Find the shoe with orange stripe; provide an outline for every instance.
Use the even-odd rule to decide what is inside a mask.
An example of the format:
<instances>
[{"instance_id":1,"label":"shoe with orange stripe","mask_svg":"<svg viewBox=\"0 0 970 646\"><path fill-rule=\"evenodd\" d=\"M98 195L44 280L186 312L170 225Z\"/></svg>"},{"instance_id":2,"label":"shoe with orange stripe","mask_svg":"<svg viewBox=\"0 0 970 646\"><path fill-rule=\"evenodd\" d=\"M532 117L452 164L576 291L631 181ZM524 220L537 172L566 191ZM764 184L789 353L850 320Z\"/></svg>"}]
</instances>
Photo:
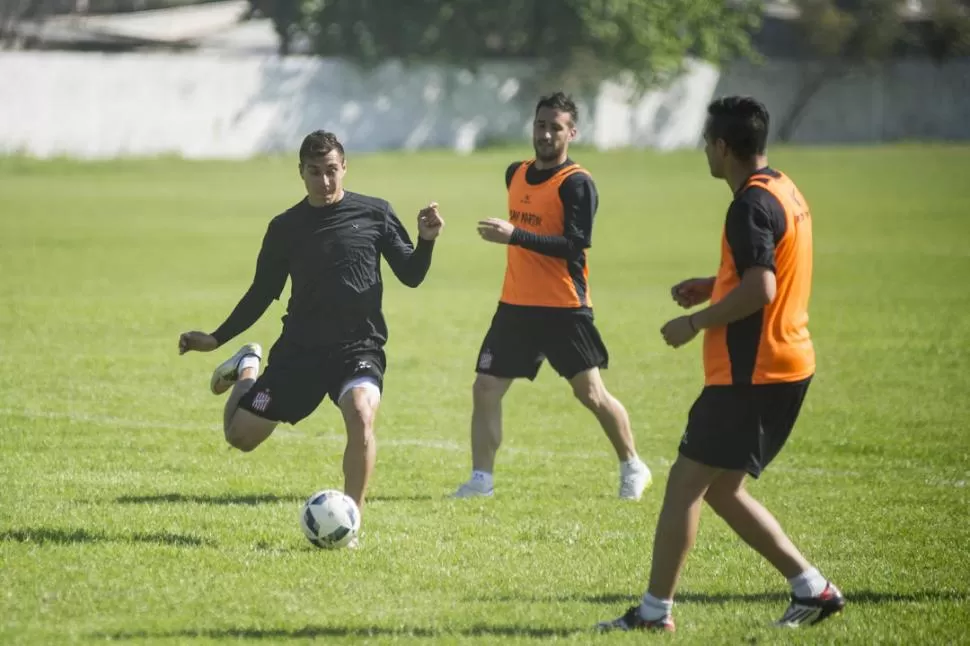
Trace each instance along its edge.
<instances>
[{"instance_id":1,"label":"shoe with orange stripe","mask_svg":"<svg viewBox=\"0 0 970 646\"><path fill-rule=\"evenodd\" d=\"M644 620L640 615L638 606L633 606L622 616L616 619L610 621L602 622L597 625L597 630L601 632L622 631L642 631L665 632L675 632L676 628L672 616L668 615L656 620Z\"/></svg>"},{"instance_id":2,"label":"shoe with orange stripe","mask_svg":"<svg viewBox=\"0 0 970 646\"><path fill-rule=\"evenodd\" d=\"M774 625L782 627L798 627L804 625L813 625L839 613L843 610L846 604L846 600L836 586L829 581L822 593L815 597L803 598L792 595L790 605L784 614Z\"/></svg>"}]
</instances>

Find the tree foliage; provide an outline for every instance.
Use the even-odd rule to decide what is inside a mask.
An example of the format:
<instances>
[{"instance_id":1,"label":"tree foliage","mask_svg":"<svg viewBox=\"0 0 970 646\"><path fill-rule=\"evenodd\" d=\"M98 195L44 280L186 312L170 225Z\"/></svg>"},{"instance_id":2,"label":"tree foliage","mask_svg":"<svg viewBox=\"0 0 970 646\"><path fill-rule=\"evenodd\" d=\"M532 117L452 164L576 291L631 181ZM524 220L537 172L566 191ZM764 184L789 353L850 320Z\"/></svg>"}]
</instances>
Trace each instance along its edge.
<instances>
[{"instance_id":1,"label":"tree foliage","mask_svg":"<svg viewBox=\"0 0 970 646\"><path fill-rule=\"evenodd\" d=\"M806 107L825 84L841 76L853 65L882 63L900 56L923 55L939 62L953 57L970 55L970 3L965 0L924 0L918 4L920 11L912 12L904 0L799 0L798 26L813 58L820 64L815 72L804 79L788 113L781 121L777 135L783 142L790 139Z\"/></svg>"},{"instance_id":2,"label":"tree foliage","mask_svg":"<svg viewBox=\"0 0 970 646\"><path fill-rule=\"evenodd\" d=\"M304 0L302 24L318 54L344 57L370 67L389 59L411 62L438 62L474 69L483 61L499 59L527 59L541 65L547 79L573 90L627 72L644 88L677 72L687 55L718 62L750 52L749 33L757 25L760 14L755 0L737 0L732 3L708 0Z\"/></svg>"}]
</instances>

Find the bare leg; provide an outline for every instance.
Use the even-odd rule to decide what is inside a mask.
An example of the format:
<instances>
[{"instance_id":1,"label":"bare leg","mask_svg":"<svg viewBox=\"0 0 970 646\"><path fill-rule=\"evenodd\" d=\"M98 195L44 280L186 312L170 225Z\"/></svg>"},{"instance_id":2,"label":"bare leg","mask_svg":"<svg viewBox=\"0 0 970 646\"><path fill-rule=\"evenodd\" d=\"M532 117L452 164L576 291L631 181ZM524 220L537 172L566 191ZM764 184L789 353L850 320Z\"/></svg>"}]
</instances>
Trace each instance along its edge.
<instances>
[{"instance_id":1,"label":"bare leg","mask_svg":"<svg viewBox=\"0 0 970 646\"><path fill-rule=\"evenodd\" d=\"M502 400L513 380L478 374L473 386L473 409L471 427L471 435L473 470L493 473L495 458L502 439Z\"/></svg>"},{"instance_id":2,"label":"bare leg","mask_svg":"<svg viewBox=\"0 0 970 646\"><path fill-rule=\"evenodd\" d=\"M239 377L231 391L224 410L224 430L226 441L232 446L244 452L248 452L254 449L271 435L278 423L274 421L262 418L248 411L239 409L238 404L241 399L252 387L256 380L257 374L257 368L246 368L241 371Z\"/></svg>"},{"instance_id":3,"label":"bare leg","mask_svg":"<svg viewBox=\"0 0 970 646\"><path fill-rule=\"evenodd\" d=\"M366 493L376 460L376 441L374 431L374 426L380 402L380 393L375 387L359 386L351 389L340 399L339 406L344 418L347 434L347 442L343 459L343 467L345 479L344 492L355 500L359 508L363 510Z\"/></svg>"},{"instance_id":4,"label":"bare leg","mask_svg":"<svg viewBox=\"0 0 970 646\"><path fill-rule=\"evenodd\" d=\"M637 455L628 414L623 405L607 391L598 368L594 368L581 373L569 380L576 398L595 415L617 454L620 461L625 462Z\"/></svg>"},{"instance_id":5,"label":"bare leg","mask_svg":"<svg viewBox=\"0 0 970 646\"><path fill-rule=\"evenodd\" d=\"M661 512L657 523L648 593L657 599L672 599L674 594L682 567L696 537L701 507L705 493L720 471L679 455L671 468Z\"/></svg>"},{"instance_id":6,"label":"bare leg","mask_svg":"<svg viewBox=\"0 0 970 646\"><path fill-rule=\"evenodd\" d=\"M783 576L790 579L811 568L810 564L793 544L773 515L759 502L750 495L744 486L745 472L729 471L722 474L713 482L705 495L705 499L715 512L750 546L770 562Z\"/></svg>"}]
</instances>

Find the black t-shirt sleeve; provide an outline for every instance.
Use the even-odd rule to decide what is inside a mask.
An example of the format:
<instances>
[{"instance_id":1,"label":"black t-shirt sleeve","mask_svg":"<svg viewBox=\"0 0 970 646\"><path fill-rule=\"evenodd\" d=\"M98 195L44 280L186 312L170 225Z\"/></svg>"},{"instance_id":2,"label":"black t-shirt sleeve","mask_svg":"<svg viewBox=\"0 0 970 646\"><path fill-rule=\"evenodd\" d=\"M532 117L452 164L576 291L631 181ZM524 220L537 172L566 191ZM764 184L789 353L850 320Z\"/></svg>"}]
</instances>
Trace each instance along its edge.
<instances>
[{"instance_id":1,"label":"black t-shirt sleeve","mask_svg":"<svg viewBox=\"0 0 970 646\"><path fill-rule=\"evenodd\" d=\"M392 208L388 205L385 215L385 230L381 245L381 251L392 271L402 283L410 287L417 287L424 279L430 267L434 242L419 238L417 247L414 247L407 231Z\"/></svg>"},{"instance_id":2,"label":"black t-shirt sleeve","mask_svg":"<svg viewBox=\"0 0 970 646\"><path fill-rule=\"evenodd\" d=\"M585 173L577 172L566 179L560 187L560 195L564 208L564 235L582 250L591 247L593 222L598 206L598 194L594 183L591 177Z\"/></svg>"},{"instance_id":3,"label":"black t-shirt sleeve","mask_svg":"<svg viewBox=\"0 0 970 646\"><path fill-rule=\"evenodd\" d=\"M281 224L274 219L267 228L257 260L255 273L252 284L224 323L217 328L212 334L221 345L227 342L253 325L269 307L273 300L280 296L288 275L288 266L285 249L285 238L281 230Z\"/></svg>"},{"instance_id":4,"label":"black t-shirt sleeve","mask_svg":"<svg viewBox=\"0 0 970 646\"><path fill-rule=\"evenodd\" d=\"M785 233L786 221L783 207L771 193L759 187L750 187L734 201L729 209L725 226L725 234L733 256L737 272L740 277L751 267L762 266L775 272L775 247Z\"/></svg>"},{"instance_id":5,"label":"black t-shirt sleeve","mask_svg":"<svg viewBox=\"0 0 970 646\"><path fill-rule=\"evenodd\" d=\"M591 246L593 221L598 205L598 195L591 177L584 173L574 173L563 182L559 191L564 210L564 231L562 236L548 235L544 236L521 230L517 228L513 233L510 243L544 255L570 260L579 256L583 251Z\"/></svg>"},{"instance_id":6,"label":"black t-shirt sleeve","mask_svg":"<svg viewBox=\"0 0 970 646\"><path fill-rule=\"evenodd\" d=\"M505 177L506 181L506 187L509 188L513 177L515 173L524 162L518 161L510 164L506 171Z\"/></svg>"}]
</instances>

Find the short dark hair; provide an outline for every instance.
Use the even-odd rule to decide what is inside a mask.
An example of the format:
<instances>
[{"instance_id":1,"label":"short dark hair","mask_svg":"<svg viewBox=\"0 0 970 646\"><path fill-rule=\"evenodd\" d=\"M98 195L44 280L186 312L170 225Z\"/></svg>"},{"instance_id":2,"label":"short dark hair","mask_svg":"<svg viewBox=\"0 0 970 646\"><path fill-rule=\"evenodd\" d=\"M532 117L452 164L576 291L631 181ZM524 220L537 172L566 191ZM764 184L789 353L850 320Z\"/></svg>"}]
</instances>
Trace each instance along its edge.
<instances>
[{"instance_id":1,"label":"short dark hair","mask_svg":"<svg viewBox=\"0 0 970 646\"><path fill-rule=\"evenodd\" d=\"M709 104L707 122L705 128L705 138L712 142L721 139L738 159L748 159L765 153L769 128L769 113L763 104L752 97L742 96L729 96L716 99Z\"/></svg>"},{"instance_id":2,"label":"short dark hair","mask_svg":"<svg viewBox=\"0 0 970 646\"><path fill-rule=\"evenodd\" d=\"M536 105L535 114L542 108L548 108L569 114L573 124L577 123L578 119L578 111L575 103L571 97L560 91L553 93L553 94L541 97Z\"/></svg>"},{"instance_id":3,"label":"short dark hair","mask_svg":"<svg viewBox=\"0 0 970 646\"><path fill-rule=\"evenodd\" d=\"M301 165L313 159L316 159L324 156L336 149L342 161L344 158L344 150L343 146L334 134L330 132L322 130L316 130L305 137L301 145L299 153L299 158Z\"/></svg>"}]
</instances>

